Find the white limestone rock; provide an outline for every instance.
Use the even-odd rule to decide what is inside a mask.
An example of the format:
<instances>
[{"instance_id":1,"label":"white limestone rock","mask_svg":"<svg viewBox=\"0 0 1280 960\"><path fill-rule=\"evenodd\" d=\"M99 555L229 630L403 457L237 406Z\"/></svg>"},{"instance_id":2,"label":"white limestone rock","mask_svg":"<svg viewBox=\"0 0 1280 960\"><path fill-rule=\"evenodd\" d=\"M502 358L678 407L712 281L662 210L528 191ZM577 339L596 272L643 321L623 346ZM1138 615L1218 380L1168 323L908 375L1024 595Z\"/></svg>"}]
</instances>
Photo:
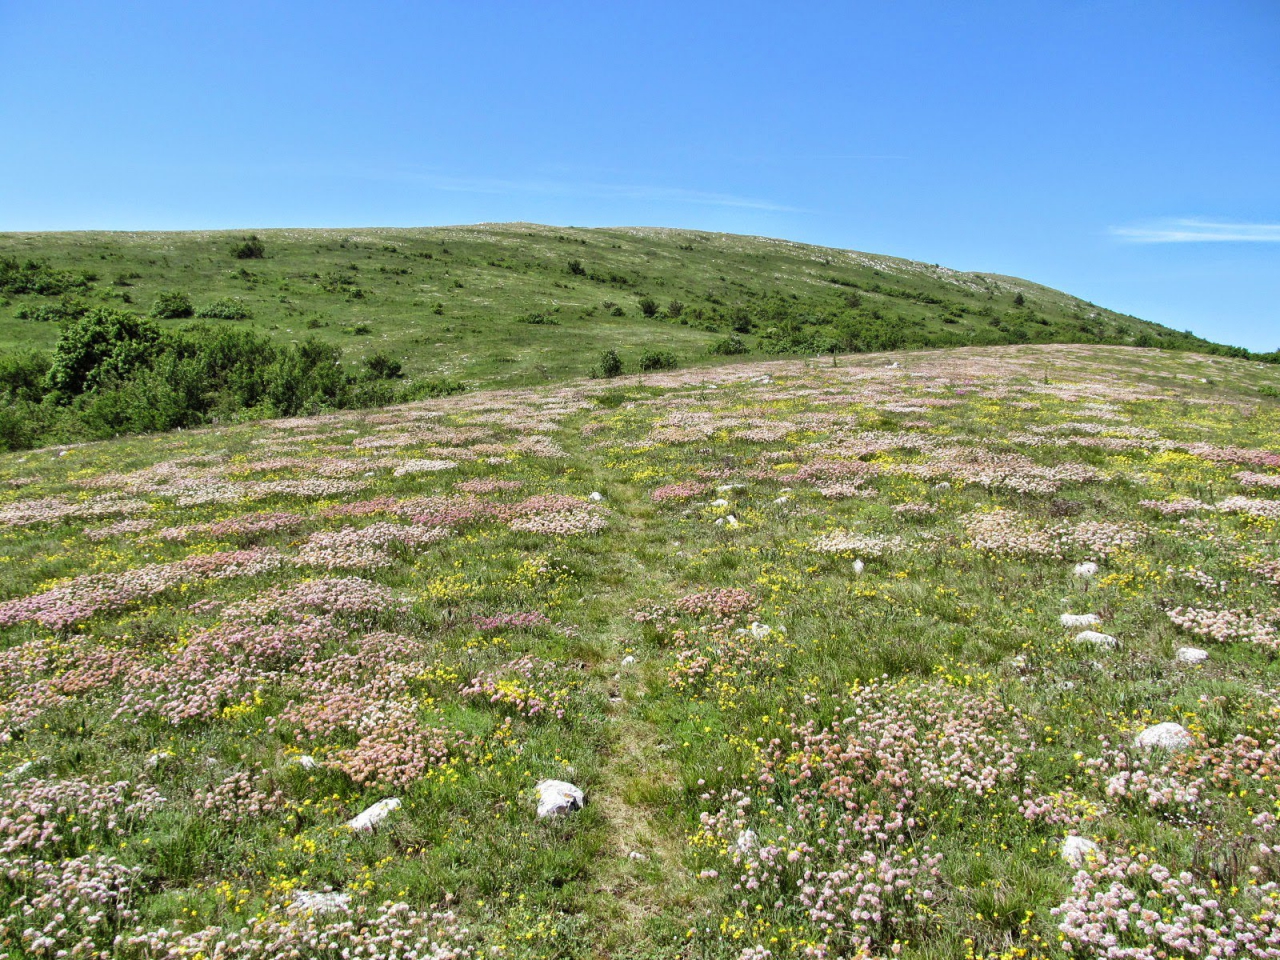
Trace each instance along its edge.
<instances>
[{"instance_id":1,"label":"white limestone rock","mask_svg":"<svg viewBox=\"0 0 1280 960\"><path fill-rule=\"evenodd\" d=\"M299 755L292 761L305 770L315 769L318 765L316 760L311 755Z\"/></svg>"},{"instance_id":2,"label":"white limestone rock","mask_svg":"<svg viewBox=\"0 0 1280 960\"><path fill-rule=\"evenodd\" d=\"M402 805L400 799L392 797L377 802L345 824L353 830L359 832L370 833L396 809Z\"/></svg>"},{"instance_id":3,"label":"white limestone rock","mask_svg":"<svg viewBox=\"0 0 1280 960\"><path fill-rule=\"evenodd\" d=\"M709 506L713 508L720 508L729 506L729 501L723 498L718 498L710 503Z\"/></svg>"},{"instance_id":4,"label":"white limestone rock","mask_svg":"<svg viewBox=\"0 0 1280 960\"><path fill-rule=\"evenodd\" d=\"M592 501L597 502L603 501L604 497L600 492L593 492L589 494L588 499Z\"/></svg>"},{"instance_id":5,"label":"white limestone rock","mask_svg":"<svg viewBox=\"0 0 1280 960\"><path fill-rule=\"evenodd\" d=\"M1175 656L1176 661L1180 663L1193 664L1201 663L1207 660L1209 656L1208 652L1204 649L1193 647L1181 647L1176 651Z\"/></svg>"},{"instance_id":6,"label":"white limestone rock","mask_svg":"<svg viewBox=\"0 0 1280 960\"><path fill-rule=\"evenodd\" d=\"M1134 747L1144 750L1159 749L1170 751L1175 751L1190 748L1194 742L1188 731L1182 725L1172 722L1165 722L1148 727L1141 731L1134 740Z\"/></svg>"},{"instance_id":7,"label":"white limestone rock","mask_svg":"<svg viewBox=\"0 0 1280 960\"><path fill-rule=\"evenodd\" d=\"M1118 645L1118 640L1113 636L1095 631L1087 630L1077 634L1075 638L1075 642L1088 644L1105 649L1115 649Z\"/></svg>"},{"instance_id":8,"label":"white limestone rock","mask_svg":"<svg viewBox=\"0 0 1280 960\"><path fill-rule=\"evenodd\" d=\"M579 788L568 782L557 780L543 780L536 785L539 797L537 811L537 817L544 818L556 816L581 809L585 803L585 795Z\"/></svg>"},{"instance_id":9,"label":"white limestone rock","mask_svg":"<svg viewBox=\"0 0 1280 960\"><path fill-rule=\"evenodd\" d=\"M865 568L865 563L860 559L856 559L853 564L853 572L858 575L862 574Z\"/></svg>"},{"instance_id":10,"label":"white limestone rock","mask_svg":"<svg viewBox=\"0 0 1280 960\"><path fill-rule=\"evenodd\" d=\"M759 841L758 836L753 830L747 829L743 829L738 835L735 841L735 846L738 851L745 856L751 855L759 846Z\"/></svg>"},{"instance_id":11,"label":"white limestone rock","mask_svg":"<svg viewBox=\"0 0 1280 960\"><path fill-rule=\"evenodd\" d=\"M1073 835L1065 837L1061 848L1061 857L1075 867L1081 867L1088 859L1100 856L1101 850L1097 843L1087 838Z\"/></svg>"},{"instance_id":12,"label":"white limestone rock","mask_svg":"<svg viewBox=\"0 0 1280 960\"><path fill-rule=\"evenodd\" d=\"M1101 623L1101 618L1097 615L1092 613L1080 614L1073 614L1065 613L1060 615L1060 622L1063 627L1068 628L1080 628L1093 626Z\"/></svg>"},{"instance_id":13,"label":"white limestone rock","mask_svg":"<svg viewBox=\"0 0 1280 960\"><path fill-rule=\"evenodd\" d=\"M1098 573L1099 569L1098 565L1091 561L1085 561L1075 565L1072 572L1077 576L1085 578L1090 578L1094 576Z\"/></svg>"},{"instance_id":14,"label":"white limestone rock","mask_svg":"<svg viewBox=\"0 0 1280 960\"><path fill-rule=\"evenodd\" d=\"M290 910L294 912L321 914L340 912L348 912L351 898L349 893L330 891L297 891L290 905Z\"/></svg>"}]
</instances>

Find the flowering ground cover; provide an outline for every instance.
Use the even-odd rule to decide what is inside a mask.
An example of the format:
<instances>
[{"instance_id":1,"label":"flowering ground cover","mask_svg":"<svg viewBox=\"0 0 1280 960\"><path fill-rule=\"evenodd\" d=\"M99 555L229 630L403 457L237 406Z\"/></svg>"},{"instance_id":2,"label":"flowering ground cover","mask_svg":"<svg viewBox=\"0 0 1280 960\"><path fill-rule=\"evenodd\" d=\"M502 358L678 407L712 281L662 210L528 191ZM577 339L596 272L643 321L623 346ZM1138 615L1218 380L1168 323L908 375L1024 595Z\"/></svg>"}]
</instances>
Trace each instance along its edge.
<instances>
[{"instance_id":1,"label":"flowering ground cover","mask_svg":"<svg viewBox=\"0 0 1280 960\"><path fill-rule=\"evenodd\" d=\"M1243 361L1118 348L1029 346L864 356L855 365L788 361L460 396L395 408L251 424L0 456L0 955L40 957L674 957L741 960L856 957L1280 957L1280 731L1280 406L1276 370ZM584 808L539 820L537 782L555 779L583 788Z\"/></svg>"}]
</instances>

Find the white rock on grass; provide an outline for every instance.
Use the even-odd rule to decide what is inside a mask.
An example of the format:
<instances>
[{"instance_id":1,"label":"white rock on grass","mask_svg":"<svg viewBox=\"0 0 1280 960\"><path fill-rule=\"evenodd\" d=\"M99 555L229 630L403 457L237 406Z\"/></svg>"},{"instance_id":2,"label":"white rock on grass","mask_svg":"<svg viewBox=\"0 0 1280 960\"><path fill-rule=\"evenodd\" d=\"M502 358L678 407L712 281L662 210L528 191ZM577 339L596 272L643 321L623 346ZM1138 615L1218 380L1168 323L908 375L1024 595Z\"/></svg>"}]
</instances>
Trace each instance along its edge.
<instances>
[{"instance_id":1,"label":"white rock on grass","mask_svg":"<svg viewBox=\"0 0 1280 960\"><path fill-rule=\"evenodd\" d=\"M1101 623L1101 618L1097 615L1092 613L1080 614L1073 614L1065 613L1060 615L1060 622L1063 627L1068 628L1077 628L1093 626Z\"/></svg>"},{"instance_id":2,"label":"white rock on grass","mask_svg":"<svg viewBox=\"0 0 1280 960\"><path fill-rule=\"evenodd\" d=\"M632 666L635 662L635 658L631 655L626 655L621 662L622 667Z\"/></svg>"},{"instance_id":3,"label":"white rock on grass","mask_svg":"<svg viewBox=\"0 0 1280 960\"><path fill-rule=\"evenodd\" d=\"M292 762L306 770L315 769L318 765L316 760L311 755L300 755L294 758Z\"/></svg>"},{"instance_id":4,"label":"white rock on grass","mask_svg":"<svg viewBox=\"0 0 1280 960\"><path fill-rule=\"evenodd\" d=\"M350 894L332 891L297 891L290 905L290 909L297 912L309 912L317 914L323 914L349 911Z\"/></svg>"},{"instance_id":5,"label":"white rock on grass","mask_svg":"<svg viewBox=\"0 0 1280 960\"><path fill-rule=\"evenodd\" d=\"M1073 835L1065 837L1061 849L1061 857L1074 866L1081 867L1090 858L1100 856L1101 850L1097 843L1087 838Z\"/></svg>"},{"instance_id":6,"label":"white rock on grass","mask_svg":"<svg viewBox=\"0 0 1280 960\"><path fill-rule=\"evenodd\" d=\"M1113 649L1117 647L1118 643L1117 639L1113 636L1095 631L1087 630L1077 634L1075 638L1075 643L1085 643L1093 645L1100 648L1109 649Z\"/></svg>"},{"instance_id":7,"label":"white rock on grass","mask_svg":"<svg viewBox=\"0 0 1280 960\"><path fill-rule=\"evenodd\" d=\"M1204 649L1193 647L1182 647L1177 650L1175 654L1175 658L1177 662L1191 664L1195 664L1203 662L1207 660L1209 656L1208 652Z\"/></svg>"},{"instance_id":8,"label":"white rock on grass","mask_svg":"<svg viewBox=\"0 0 1280 960\"><path fill-rule=\"evenodd\" d=\"M1087 561L1076 564L1073 569L1073 573L1077 576L1088 578L1095 576L1098 572L1099 568L1097 564L1091 561Z\"/></svg>"},{"instance_id":9,"label":"white rock on grass","mask_svg":"<svg viewBox=\"0 0 1280 960\"><path fill-rule=\"evenodd\" d=\"M592 501L597 502L603 501L604 498L602 494L598 492L593 492L589 494L588 499Z\"/></svg>"},{"instance_id":10,"label":"white rock on grass","mask_svg":"<svg viewBox=\"0 0 1280 960\"><path fill-rule=\"evenodd\" d=\"M864 562L860 559L856 559L852 566L853 572L858 575L862 574L865 568Z\"/></svg>"},{"instance_id":11,"label":"white rock on grass","mask_svg":"<svg viewBox=\"0 0 1280 960\"><path fill-rule=\"evenodd\" d=\"M759 847L759 841L758 836L753 830L747 829L743 829L738 835L735 841L735 847L741 854L749 856Z\"/></svg>"},{"instance_id":12,"label":"white rock on grass","mask_svg":"<svg viewBox=\"0 0 1280 960\"><path fill-rule=\"evenodd\" d=\"M1165 722L1146 728L1139 733L1134 741L1134 746L1141 750L1161 749L1171 751L1175 751L1191 747L1194 742L1188 731L1182 725L1172 722Z\"/></svg>"},{"instance_id":13,"label":"white rock on grass","mask_svg":"<svg viewBox=\"0 0 1280 960\"><path fill-rule=\"evenodd\" d=\"M710 502L709 506L713 508L719 508L729 506L729 501L723 498L719 498Z\"/></svg>"},{"instance_id":14,"label":"white rock on grass","mask_svg":"<svg viewBox=\"0 0 1280 960\"><path fill-rule=\"evenodd\" d=\"M539 797L537 811L538 818L544 818L556 816L581 809L585 802L585 796L579 788L568 782L557 780L543 780L536 785Z\"/></svg>"},{"instance_id":15,"label":"white rock on grass","mask_svg":"<svg viewBox=\"0 0 1280 960\"><path fill-rule=\"evenodd\" d=\"M375 827L388 817L393 811L401 806L400 798L383 798L349 821L345 824L354 831L368 833L373 831Z\"/></svg>"}]
</instances>

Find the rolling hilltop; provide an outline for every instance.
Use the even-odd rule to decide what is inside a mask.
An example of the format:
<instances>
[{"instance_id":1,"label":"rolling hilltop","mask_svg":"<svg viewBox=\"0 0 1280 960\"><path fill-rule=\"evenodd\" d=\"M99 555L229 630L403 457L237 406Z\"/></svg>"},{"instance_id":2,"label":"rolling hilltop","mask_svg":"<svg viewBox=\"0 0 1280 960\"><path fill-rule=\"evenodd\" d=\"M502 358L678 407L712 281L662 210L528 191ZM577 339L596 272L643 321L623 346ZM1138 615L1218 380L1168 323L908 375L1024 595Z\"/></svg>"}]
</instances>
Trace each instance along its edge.
<instances>
[{"instance_id":1,"label":"rolling hilltop","mask_svg":"<svg viewBox=\"0 0 1280 960\"><path fill-rule=\"evenodd\" d=\"M71 293L88 304L108 303L146 314L164 292L188 293L196 313L223 299L241 305L249 318L209 321L246 325L286 341L313 335L344 346L354 359L381 349L400 359L410 374L459 377L467 381L507 385L586 374L604 349L617 348L625 360L659 344L684 363L703 360L717 340L737 332L754 353L876 350L900 347L1072 342L1205 348L1207 341L1095 306L1065 293L1015 278L964 272L901 259L769 239L664 229L573 229L519 223L446 228L258 231L262 256L239 258L247 232L0 234L0 257L42 261L59 270L92 277L89 288ZM0 317L0 347L54 345L58 327L32 320L48 297L9 294Z\"/></svg>"},{"instance_id":2,"label":"rolling hilltop","mask_svg":"<svg viewBox=\"0 0 1280 960\"><path fill-rule=\"evenodd\" d=\"M1027 281L869 254L752 237L649 228L577 229L518 223L445 228L151 233L45 233L0 235L0 445L11 448L240 419L382 404L485 386L532 385L600 372L604 352L615 351L622 372L667 369L773 355L882 351L903 348L1075 342L1248 354L1111 311Z\"/></svg>"}]
</instances>

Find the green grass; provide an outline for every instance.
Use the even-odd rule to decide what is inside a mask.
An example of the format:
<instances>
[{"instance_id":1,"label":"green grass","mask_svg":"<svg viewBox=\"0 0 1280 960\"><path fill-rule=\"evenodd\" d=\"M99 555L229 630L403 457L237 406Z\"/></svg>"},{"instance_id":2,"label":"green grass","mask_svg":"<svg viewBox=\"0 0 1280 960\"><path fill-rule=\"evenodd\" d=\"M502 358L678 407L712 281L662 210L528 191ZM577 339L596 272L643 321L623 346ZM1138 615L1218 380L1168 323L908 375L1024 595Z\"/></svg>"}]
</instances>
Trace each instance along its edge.
<instances>
[{"instance_id":1,"label":"green grass","mask_svg":"<svg viewBox=\"0 0 1280 960\"><path fill-rule=\"evenodd\" d=\"M411 377L458 378L473 386L527 385L585 375L609 348L617 349L629 371L649 349L669 351L682 366L737 361L707 354L712 345L731 333L735 317L749 317L753 332L743 338L757 355L780 339L818 349L855 347L861 335L872 350L884 346L875 331L902 334L901 346L945 346L1032 342L1094 342L1204 348L1207 342L1083 302L1074 296L1014 278L962 272L900 259L759 238L666 229L575 229L521 223L445 228L257 231L266 252L262 259L238 259L233 252L249 232L0 234L0 259L33 260L95 278L87 291L74 295L90 306L104 303L148 314L164 293L187 293L196 311L245 307L250 319L210 319L205 322L252 328L285 342L313 335L342 346L353 369L364 357L381 351L400 359ZM0 349L54 346L58 323L29 318L58 299L25 293L0 299ZM639 304L648 296L659 308L654 318L644 317ZM684 305L679 317L667 316L672 300Z\"/></svg>"}]
</instances>

